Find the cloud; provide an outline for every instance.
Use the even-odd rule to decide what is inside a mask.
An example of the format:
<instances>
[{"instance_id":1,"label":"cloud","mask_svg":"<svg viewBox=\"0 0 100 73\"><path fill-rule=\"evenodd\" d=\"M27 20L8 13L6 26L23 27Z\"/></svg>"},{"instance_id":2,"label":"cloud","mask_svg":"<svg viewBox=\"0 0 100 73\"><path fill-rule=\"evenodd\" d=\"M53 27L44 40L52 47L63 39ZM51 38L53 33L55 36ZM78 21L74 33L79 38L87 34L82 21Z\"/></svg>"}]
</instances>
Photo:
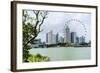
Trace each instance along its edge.
<instances>
[{"instance_id":1,"label":"cloud","mask_svg":"<svg viewBox=\"0 0 100 73\"><path fill-rule=\"evenodd\" d=\"M78 21L74 22L76 21L72 21L67 25L70 27L71 31L75 31L76 32L80 35L84 34L85 33L84 28L85 25L85 27L87 32L86 34L88 35L86 36L87 38L85 39L90 40L89 38L91 37L90 30L91 32L90 27L91 22L90 24L91 20L91 14L87 13L74 13L60 12L50 12L49 10L49 13L47 17L49 18L45 19L45 20L42 26L43 32L40 33L37 38L41 38L43 42L44 40L45 42L46 37L46 33L52 30L53 30L53 31L56 35L57 32L61 35L63 36L64 28L67 21L71 19L76 19L81 21L81 23L77 22ZM84 25L84 26L82 25L83 23Z\"/></svg>"}]
</instances>

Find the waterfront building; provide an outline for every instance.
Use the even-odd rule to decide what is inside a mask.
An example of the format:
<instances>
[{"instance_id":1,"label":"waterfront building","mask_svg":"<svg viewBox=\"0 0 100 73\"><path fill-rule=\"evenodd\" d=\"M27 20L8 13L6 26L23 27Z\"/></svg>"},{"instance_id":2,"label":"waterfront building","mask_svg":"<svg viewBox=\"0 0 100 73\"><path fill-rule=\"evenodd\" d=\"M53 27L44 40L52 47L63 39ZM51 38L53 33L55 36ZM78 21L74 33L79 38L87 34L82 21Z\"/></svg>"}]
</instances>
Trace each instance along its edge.
<instances>
[{"instance_id":1,"label":"waterfront building","mask_svg":"<svg viewBox=\"0 0 100 73\"><path fill-rule=\"evenodd\" d=\"M48 33L46 33L46 43L48 43Z\"/></svg>"},{"instance_id":2,"label":"waterfront building","mask_svg":"<svg viewBox=\"0 0 100 73\"><path fill-rule=\"evenodd\" d=\"M82 42L85 43L85 38L86 37L82 36Z\"/></svg>"},{"instance_id":3,"label":"waterfront building","mask_svg":"<svg viewBox=\"0 0 100 73\"><path fill-rule=\"evenodd\" d=\"M77 35L76 40L77 45L80 41L79 37Z\"/></svg>"},{"instance_id":4,"label":"waterfront building","mask_svg":"<svg viewBox=\"0 0 100 73\"><path fill-rule=\"evenodd\" d=\"M57 32L56 37L56 43L59 43L58 37L59 39L59 34Z\"/></svg>"},{"instance_id":5,"label":"waterfront building","mask_svg":"<svg viewBox=\"0 0 100 73\"><path fill-rule=\"evenodd\" d=\"M56 35L54 33L52 36L52 44L56 44L57 43L56 40Z\"/></svg>"},{"instance_id":6,"label":"waterfront building","mask_svg":"<svg viewBox=\"0 0 100 73\"><path fill-rule=\"evenodd\" d=\"M40 47L38 46L41 45L41 39L35 39L31 45L31 47L36 48Z\"/></svg>"},{"instance_id":7,"label":"waterfront building","mask_svg":"<svg viewBox=\"0 0 100 73\"><path fill-rule=\"evenodd\" d=\"M71 32L71 43L74 43L75 45L76 41L76 32Z\"/></svg>"},{"instance_id":8,"label":"waterfront building","mask_svg":"<svg viewBox=\"0 0 100 73\"><path fill-rule=\"evenodd\" d=\"M59 39L59 43L64 43L64 38L60 36Z\"/></svg>"},{"instance_id":9,"label":"waterfront building","mask_svg":"<svg viewBox=\"0 0 100 73\"><path fill-rule=\"evenodd\" d=\"M47 33L46 36L46 43L48 44L52 44L53 32L51 31Z\"/></svg>"},{"instance_id":10,"label":"waterfront building","mask_svg":"<svg viewBox=\"0 0 100 73\"><path fill-rule=\"evenodd\" d=\"M64 31L64 43L70 43L71 42L70 38L71 40L70 35L71 37L70 33L70 30L67 24L66 27Z\"/></svg>"},{"instance_id":11,"label":"waterfront building","mask_svg":"<svg viewBox=\"0 0 100 73\"><path fill-rule=\"evenodd\" d=\"M80 38L80 43L85 43L85 38L86 37L82 36Z\"/></svg>"}]
</instances>

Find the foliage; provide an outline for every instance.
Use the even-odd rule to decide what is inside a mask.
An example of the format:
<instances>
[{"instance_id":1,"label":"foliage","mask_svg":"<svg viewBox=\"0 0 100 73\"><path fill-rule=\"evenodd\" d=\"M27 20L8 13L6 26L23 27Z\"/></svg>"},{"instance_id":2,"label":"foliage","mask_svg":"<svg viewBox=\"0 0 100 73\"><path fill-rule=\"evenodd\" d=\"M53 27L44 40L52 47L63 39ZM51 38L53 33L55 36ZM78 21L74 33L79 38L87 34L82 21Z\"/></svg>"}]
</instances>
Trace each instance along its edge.
<instances>
[{"instance_id":1,"label":"foliage","mask_svg":"<svg viewBox=\"0 0 100 73\"><path fill-rule=\"evenodd\" d=\"M28 61L31 62L44 62L49 61L49 58L47 56L43 56L39 54L33 55L30 54L28 58Z\"/></svg>"},{"instance_id":2,"label":"foliage","mask_svg":"<svg viewBox=\"0 0 100 73\"><path fill-rule=\"evenodd\" d=\"M31 45L30 47L31 43L29 42L33 41L34 41L34 40L42 30L41 27L41 26L43 23L47 15L47 11L33 10L23 10L23 60L24 62L28 62L29 50L31 49ZM32 14L34 15L31 15Z\"/></svg>"}]
</instances>

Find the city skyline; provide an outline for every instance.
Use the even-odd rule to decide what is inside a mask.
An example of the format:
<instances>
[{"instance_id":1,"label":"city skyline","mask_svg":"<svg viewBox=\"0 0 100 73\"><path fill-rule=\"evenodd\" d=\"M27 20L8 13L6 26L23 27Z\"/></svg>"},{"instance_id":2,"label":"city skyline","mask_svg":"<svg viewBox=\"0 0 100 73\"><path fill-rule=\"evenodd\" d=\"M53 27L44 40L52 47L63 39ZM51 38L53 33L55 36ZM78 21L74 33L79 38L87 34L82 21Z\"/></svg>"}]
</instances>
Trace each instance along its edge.
<instances>
[{"instance_id":1,"label":"city skyline","mask_svg":"<svg viewBox=\"0 0 100 73\"><path fill-rule=\"evenodd\" d=\"M73 31L77 32L77 34L79 37L83 35L85 35L86 41L87 42L89 42L91 39L91 32L90 34L91 28L90 26L91 22L90 24L91 20L91 14L87 13L73 13L69 12L71 13L63 12L58 12L48 11L48 15L43 24L41 28L44 30L40 33L39 34L36 39L41 38L42 43L43 42L46 42L45 34L50 31L52 30L54 33L59 33L60 36L63 36L64 34L64 30L66 25L68 25L70 29L71 33ZM72 21L69 23L67 23L68 20L72 20L70 19L76 19L84 23L81 23L80 23L76 21ZM85 30L84 28L85 25ZM84 27L83 25L84 24Z\"/></svg>"},{"instance_id":2,"label":"city skyline","mask_svg":"<svg viewBox=\"0 0 100 73\"><path fill-rule=\"evenodd\" d=\"M65 43L73 43L74 44L83 43L87 42L85 41L85 37L83 36L80 37L76 35L76 32L72 31L74 32L70 32L70 30L67 26L65 32L66 33L62 36L59 36L59 33L53 33L53 31L52 30L47 33L46 34L46 42L40 42L43 43L48 44L52 44ZM88 41L87 43L89 43ZM66 35L67 35L67 36L66 37ZM40 38L40 40L41 40L41 39Z\"/></svg>"}]
</instances>

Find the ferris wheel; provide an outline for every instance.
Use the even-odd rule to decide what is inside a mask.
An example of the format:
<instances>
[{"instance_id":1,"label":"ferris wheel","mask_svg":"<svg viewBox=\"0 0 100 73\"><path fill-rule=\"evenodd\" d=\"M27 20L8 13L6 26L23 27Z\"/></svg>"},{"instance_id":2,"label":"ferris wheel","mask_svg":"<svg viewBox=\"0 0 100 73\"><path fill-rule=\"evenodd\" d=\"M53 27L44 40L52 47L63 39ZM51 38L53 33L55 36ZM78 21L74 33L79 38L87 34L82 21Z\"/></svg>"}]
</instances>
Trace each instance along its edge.
<instances>
[{"instance_id":1,"label":"ferris wheel","mask_svg":"<svg viewBox=\"0 0 100 73\"><path fill-rule=\"evenodd\" d=\"M68 19L65 25L65 27L68 26L70 26L68 27L72 30L71 31L77 32L79 34L80 32L81 36L85 36L86 38L87 34L87 30L84 24L81 20L77 19Z\"/></svg>"}]
</instances>

